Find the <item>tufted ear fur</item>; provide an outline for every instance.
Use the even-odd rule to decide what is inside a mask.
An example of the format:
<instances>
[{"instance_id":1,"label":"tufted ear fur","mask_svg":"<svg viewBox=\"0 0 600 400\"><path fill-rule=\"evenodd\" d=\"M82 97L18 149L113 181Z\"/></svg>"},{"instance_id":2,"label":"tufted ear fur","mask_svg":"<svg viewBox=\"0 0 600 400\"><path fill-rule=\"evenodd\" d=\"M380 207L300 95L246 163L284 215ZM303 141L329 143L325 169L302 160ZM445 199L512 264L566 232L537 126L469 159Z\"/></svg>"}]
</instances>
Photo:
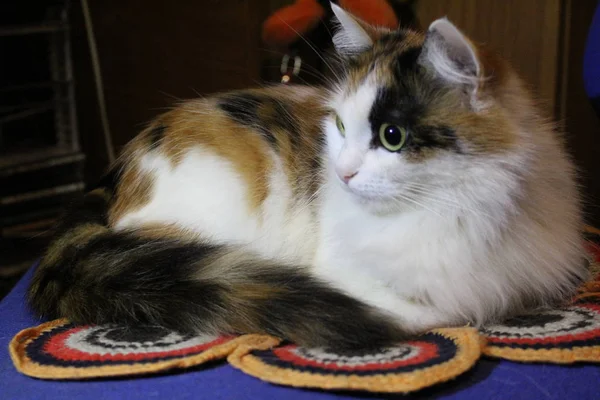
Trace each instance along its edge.
<instances>
[{"instance_id":1,"label":"tufted ear fur","mask_svg":"<svg viewBox=\"0 0 600 400\"><path fill-rule=\"evenodd\" d=\"M475 94L479 87L481 76L481 65L477 55L477 52L472 43L446 18L441 18L431 23L429 27L423 48L424 48L421 61L426 66L433 69L435 73L450 84L460 85L465 86L468 92Z\"/></svg>"},{"instance_id":2,"label":"tufted ear fur","mask_svg":"<svg viewBox=\"0 0 600 400\"><path fill-rule=\"evenodd\" d=\"M333 42L336 50L340 55L349 56L359 53L371 47L376 39L384 32L384 29L374 27L359 19L332 2L331 5L332 9L338 23L338 27L333 38Z\"/></svg>"}]
</instances>

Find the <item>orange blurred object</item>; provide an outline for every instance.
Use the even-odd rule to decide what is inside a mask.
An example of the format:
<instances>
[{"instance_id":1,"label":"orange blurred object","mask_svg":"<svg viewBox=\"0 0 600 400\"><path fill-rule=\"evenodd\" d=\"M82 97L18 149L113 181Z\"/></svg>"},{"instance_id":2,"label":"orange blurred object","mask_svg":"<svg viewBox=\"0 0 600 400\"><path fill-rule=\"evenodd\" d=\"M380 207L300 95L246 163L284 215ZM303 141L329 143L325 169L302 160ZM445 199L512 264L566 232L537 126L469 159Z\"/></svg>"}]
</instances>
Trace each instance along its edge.
<instances>
[{"instance_id":1,"label":"orange blurred object","mask_svg":"<svg viewBox=\"0 0 600 400\"><path fill-rule=\"evenodd\" d=\"M293 4L277 11L268 18L263 25L263 30L262 37L264 42L271 46L278 47L287 47L292 43L299 39L299 35L303 35L315 28L325 14L323 7L315 0L298 0Z\"/></svg>"},{"instance_id":2,"label":"orange blurred object","mask_svg":"<svg viewBox=\"0 0 600 400\"><path fill-rule=\"evenodd\" d=\"M399 24L397 17L393 9L386 0L339 0L340 7L367 23L371 25L393 29L397 29Z\"/></svg>"},{"instance_id":3,"label":"orange blurred object","mask_svg":"<svg viewBox=\"0 0 600 400\"><path fill-rule=\"evenodd\" d=\"M280 48L284 48L289 46L300 38L300 35L305 35L315 28L325 16L328 11L316 0L296 0L295 3L274 12L263 24L262 39L269 46ZM386 0L339 0L337 4L350 13L368 24L393 29L397 29L399 22L394 10Z\"/></svg>"}]
</instances>

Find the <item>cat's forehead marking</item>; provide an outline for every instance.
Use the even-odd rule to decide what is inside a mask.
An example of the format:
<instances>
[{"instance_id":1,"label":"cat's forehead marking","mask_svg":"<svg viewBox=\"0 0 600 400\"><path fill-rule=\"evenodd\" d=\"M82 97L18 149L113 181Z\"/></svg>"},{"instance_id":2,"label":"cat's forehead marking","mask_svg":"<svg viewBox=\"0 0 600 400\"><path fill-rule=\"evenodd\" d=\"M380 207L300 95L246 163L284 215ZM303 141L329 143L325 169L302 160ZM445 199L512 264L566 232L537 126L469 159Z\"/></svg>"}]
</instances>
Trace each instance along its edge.
<instances>
[{"instance_id":1,"label":"cat's forehead marking","mask_svg":"<svg viewBox=\"0 0 600 400\"><path fill-rule=\"evenodd\" d=\"M376 41L371 49L354 58L349 60L348 79L348 88L357 88L370 74L375 73L379 82L389 84L400 59L404 64L415 63L416 59L415 54L420 53L424 40L424 35L416 32L399 30L395 32L389 33L382 36Z\"/></svg>"}]
</instances>

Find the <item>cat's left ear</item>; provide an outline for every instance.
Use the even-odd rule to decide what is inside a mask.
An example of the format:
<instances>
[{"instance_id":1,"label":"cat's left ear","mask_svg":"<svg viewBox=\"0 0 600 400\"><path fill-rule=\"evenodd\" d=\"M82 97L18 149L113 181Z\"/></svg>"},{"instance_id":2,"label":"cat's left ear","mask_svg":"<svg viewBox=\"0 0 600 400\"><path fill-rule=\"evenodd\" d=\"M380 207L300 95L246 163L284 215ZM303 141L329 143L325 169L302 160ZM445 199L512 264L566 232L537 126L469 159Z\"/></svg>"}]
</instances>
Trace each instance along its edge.
<instances>
[{"instance_id":1,"label":"cat's left ear","mask_svg":"<svg viewBox=\"0 0 600 400\"><path fill-rule=\"evenodd\" d=\"M446 18L442 18L433 22L429 27L423 48L423 50L421 62L433 69L435 73L450 84L461 85L474 95L477 91L481 78L481 64L477 54L477 50L465 35L453 24Z\"/></svg>"},{"instance_id":2,"label":"cat's left ear","mask_svg":"<svg viewBox=\"0 0 600 400\"><path fill-rule=\"evenodd\" d=\"M356 17L335 4L331 3L332 10L338 22L338 26L333 38L333 43L336 50L341 56L351 56L359 53L371 47L376 39L386 32L390 32L386 28L374 27Z\"/></svg>"}]
</instances>

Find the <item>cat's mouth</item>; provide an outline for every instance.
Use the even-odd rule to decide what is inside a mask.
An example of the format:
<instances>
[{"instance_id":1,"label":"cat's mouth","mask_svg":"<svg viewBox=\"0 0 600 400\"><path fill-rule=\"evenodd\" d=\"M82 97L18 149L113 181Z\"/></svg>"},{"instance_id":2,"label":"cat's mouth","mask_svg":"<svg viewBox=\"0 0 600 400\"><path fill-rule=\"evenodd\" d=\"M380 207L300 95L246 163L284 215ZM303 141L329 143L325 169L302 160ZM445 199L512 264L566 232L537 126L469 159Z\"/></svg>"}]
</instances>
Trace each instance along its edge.
<instances>
[{"instance_id":1,"label":"cat's mouth","mask_svg":"<svg viewBox=\"0 0 600 400\"><path fill-rule=\"evenodd\" d=\"M374 190L373 187L365 187L362 185L352 185L352 181L349 185L342 183L343 189L359 200L364 203L369 202L383 202L393 200L393 196L384 194L380 191Z\"/></svg>"}]
</instances>

